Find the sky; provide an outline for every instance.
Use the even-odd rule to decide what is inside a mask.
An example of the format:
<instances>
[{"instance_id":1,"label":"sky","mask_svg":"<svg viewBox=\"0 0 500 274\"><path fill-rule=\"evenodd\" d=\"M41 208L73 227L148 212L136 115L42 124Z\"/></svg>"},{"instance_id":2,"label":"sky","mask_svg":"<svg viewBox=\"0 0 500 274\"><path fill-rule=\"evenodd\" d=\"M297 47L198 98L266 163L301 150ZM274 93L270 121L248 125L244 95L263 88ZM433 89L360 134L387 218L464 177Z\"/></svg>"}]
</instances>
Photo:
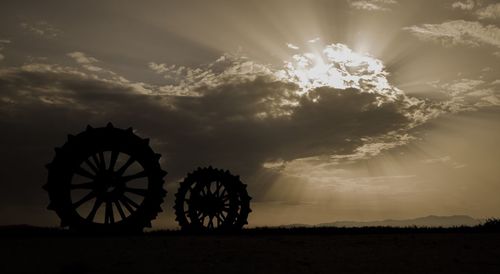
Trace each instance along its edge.
<instances>
[{"instance_id":1,"label":"sky","mask_svg":"<svg viewBox=\"0 0 500 274\"><path fill-rule=\"evenodd\" d=\"M250 226L267 226L300 223L314 224L344 220L370 220L410 218L429 215L469 215L476 218L500 217L500 145L500 2L487 0L437 1L383 0L149 1L49 1L2 1L0 20L0 224L26 224L56 226L60 223L55 213L46 210L48 195L41 187L48 178L44 165L54 159L54 147L64 145L67 134L83 132L88 124L99 128L110 122L121 128L134 127L134 134L151 139L151 148L162 154L161 165L167 172L165 187L168 192L162 212L153 223L154 228L176 228L172 206L179 182L194 168L211 165L240 175L253 199Z\"/></svg>"}]
</instances>

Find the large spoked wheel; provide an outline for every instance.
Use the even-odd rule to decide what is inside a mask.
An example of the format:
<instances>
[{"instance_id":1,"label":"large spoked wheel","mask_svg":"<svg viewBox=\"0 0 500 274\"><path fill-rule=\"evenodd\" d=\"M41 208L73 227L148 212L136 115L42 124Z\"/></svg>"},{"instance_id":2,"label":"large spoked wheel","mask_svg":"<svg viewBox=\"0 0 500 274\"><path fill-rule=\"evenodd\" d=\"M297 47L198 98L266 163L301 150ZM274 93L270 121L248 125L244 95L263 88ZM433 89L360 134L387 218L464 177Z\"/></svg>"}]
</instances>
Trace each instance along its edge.
<instances>
[{"instance_id":1,"label":"large spoked wheel","mask_svg":"<svg viewBox=\"0 0 500 274\"><path fill-rule=\"evenodd\" d=\"M195 171L187 176L181 184L177 194L174 208L176 213L176 219L183 230L194 231L224 231L241 229L247 222L248 215L251 211L249 206L250 198L246 190L246 186L240 181L239 176L235 176L226 171L220 170L209 167L207 168L199 168Z\"/></svg>"},{"instance_id":2,"label":"large spoked wheel","mask_svg":"<svg viewBox=\"0 0 500 274\"><path fill-rule=\"evenodd\" d=\"M56 148L56 156L48 166L48 183L43 187L48 191L50 199L49 209L55 211L61 219L61 226L68 226L73 230L104 232L137 232L142 231L144 227L150 227L152 221L161 210L160 206L166 193L163 187L165 173L159 165L160 154L155 154L149 146L149 139L142 139L133 133L132 129L126 130L115 128L110 123L107 127L97 128L87 127L87 130L75 136L68 136L68 141L60 148Z\"/></svg>"}]
</instances>

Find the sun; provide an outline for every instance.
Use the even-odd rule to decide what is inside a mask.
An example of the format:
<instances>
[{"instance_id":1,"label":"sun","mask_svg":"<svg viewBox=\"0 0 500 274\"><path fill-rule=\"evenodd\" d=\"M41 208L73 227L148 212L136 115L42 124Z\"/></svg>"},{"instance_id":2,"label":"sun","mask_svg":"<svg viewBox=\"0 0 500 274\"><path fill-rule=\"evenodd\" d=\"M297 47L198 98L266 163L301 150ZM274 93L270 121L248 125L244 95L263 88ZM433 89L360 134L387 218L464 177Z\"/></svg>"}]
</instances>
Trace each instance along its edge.
<instances>
[{"instance_id":1,"label":"sun","mask_svg":"<svg viewBox=\"0 0 500 274\"><path fill-rule=\"evenodd\" d=\"M363 92L376 93L392 97L402 94L400 90L390 85L387 78L388 74L381 60L366 54L357 53L344 44L338 43L325 46L322 50L297 54L295 54L288 60L284 62L284 67L276 73L278 78L295 83L300 87L300 94L304 94L313 89L320 87L329 87L340 89L356 88Z\"/></svg>"}]
</instances>

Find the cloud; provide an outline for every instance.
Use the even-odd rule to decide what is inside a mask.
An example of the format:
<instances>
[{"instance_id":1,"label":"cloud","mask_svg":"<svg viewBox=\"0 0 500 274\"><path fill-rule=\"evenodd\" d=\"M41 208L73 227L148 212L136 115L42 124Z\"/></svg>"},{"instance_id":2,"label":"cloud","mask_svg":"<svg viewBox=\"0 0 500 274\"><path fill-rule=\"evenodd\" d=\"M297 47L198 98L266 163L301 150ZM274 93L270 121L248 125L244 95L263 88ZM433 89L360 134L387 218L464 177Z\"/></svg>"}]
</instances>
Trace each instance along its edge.
<instances>
[{"instance_id":1,"label":"cloud","mask_svg":"<svg viewBox=\"0 0 500 274\"><path fill-rule=\"evenodd\" d=\"M467 0L463 1L459 1L452 3L452 8L456 9L467 10L471 10L475 7L475 3L474 0Z\"/></svg>"},{"instance_id":2,"label":"cloud","mask_svg":"<svg viewBox=\"0 0 500 274\"><path fill-rule=\"evenodd\" d=\"M320 37L316 37L316 38L311 39L306 42L311 43L315 43L319 41L320 41L321 38Z\"/></svg>"},{"instance_id":3,"label":"cloud","mask_svg":"<svg viewBox=\"0 0 500 274\"><path fill-rule=\"evenodd\" d=\"M150 62L148 65L150 69L159 74L165 73L175 69L176 67L176 65L167 66L166 64L161 64L153 62ZM184 70L184 67L180 67L179 72L177 73L178 75L183 68Z\"/></svg>"},{"instance_id":4,"label":"cloud","mask_svg":"<svg viewBox=\"0 0 500 274\"><path fill-rule=\"evenodd\" d=\"M293 44L289 43L285 44L287 45L287 47L291 49L296 50L301 49L299 47Z\"/></svg>"},{"instance_id":5,"label":"cloud","mask_svg":"<svg viewBox=\"0 0 500 274\"><path fill-rule=\"evenodd\" d=\"M500 3L494 3L496 4L491 4L483 8L477 10L476 13L479 19L500 19Z\"/></svg>"},{"instance_id":6,"label":"cloud","mask_svg":"<svg viewBox=\"0 0 500 274\"><path fill-rule=\"evenodd\" d=\"M31 22L24 22L20 24L22 28L31 32L38 35L47 37L52 38L54 38L58 36L63 32L57 28L53 25L47 22L42 20L43 21Z\"/></svg>"},{"instance_id":7,"label":"cloud","mask_svg":"<svg viewBox=\"0 0 500 274\"><path fill-rule=\"evenodd\" d=\"M160 93L185 96L200 96L206 88L213 88L224 84L246 80L253 80L260 76L272 76L273 73L267 66L253 62L244 56L238 56L229 54L225 54L212 63L193 68L183 66L160 64L162 63L149 62L149 68L161 75L167 80L167 84L161 87Z\"/></svg>"},{"instance_id":8,"label":"cloud","mask_svg":"<svg viewBox=\"0 0 500 274\"><path fill-rule=\"evenodd\" d=\"M79 132L88 124L102 126L111 121L120 127L133 126L139 135L152 138L152 147L164 155L162 166L169 172L168 183L174 185L178 179L197 166L212 165L230 169L246 178L251 185L259 172L274 172L262 166L280 160L288 165L298 160L324 156L338 162L371 157L386 149L406 143L410 137L404 137L407 129L417 123L419 106L404 97L390 98L387 94L373 92L365 86L341 88L326 86L312 88L305 94L295 82L276 77L276 69L255 63L243 57L224 56L212 63L195 68L179 67L151 62L150 68L168 78L170 85L155 85L131 81L115 73L107 72L98 59L79 52L67 55L76 61L74 66L35 63L0 69L0 125L8 134L0 136L0 151L12 159L0 167L0 172L11 189L19 191L27 185L15 186L13 182L24 181L32 190L41 183L39 178L46 176L42 166L51 160L53 147L63 143L65 134ZM26 165L36 167L33 173L19 174ZM176 90L186 90L191 93L178 94ZM85 66L98 66L102 70L90 69Z\"/></svg>"},{"instance_id":9,"label":"cloud","mask_svg":"<svg viewBox=\"0 0 500 274\"><path fill-rule=\"evenodd\" d=\"M0 61L1 61L6 58L5 57L1 52L3 51L4 47L4 46L2 45L11 43L11 41L6 39L0 39Z\"/></svg>"},{"instance_id":10,"label":"cloud","mask_svg":"<svg viewBox=\"0 0 500 274\"><path fill-rule=\"evenodd\" d=\"M350 0L348 1L351 7L355 9L373 11L390 11L392 6L398 3L397 1L393 0Z\"/></svg>"},{"instance_id":11,"label":"cloud","mask_svg":"<svg viewBox=\"0 0 500 274\"><path fill-rule=\"evenodd\" d=\"M23 191L27 186L16 186L15 182L24 181L31 189L41 184L39 178L46 176L42 166L51 160L52 148L65 142L65 134L82 132L86 124L103 127L109 120L119 127L134 127L138 135L152 138L152 148L164 155L162 165L169 173L167 180L168 188L175 188L177 181L195 167L210 165L226 168L243 176L250 187L259 183L258 176L265 174L290 176L305 166L324 173L343 164L354 163L377 156L387 150L407 144L413 140L412 129L449 110L449 105L438 103L434 104L410 97L388 83L386 70L374 58L351 53L352 61L341 57L350 49L338 43L325 47L323 64L338 68L348 80L341 87L325 83L303 87L292 74L296 64L287 63L280 68L259 64L243 56L225 55L211 63L195 67L189 67L150 62L149 67L153 72L163 76L167 84L152 84L132 81L104 67L98 59L82 52L69 52L68 57L75 61L73 66L44 63L32 63L21 66L0 69L0 126L7 134L0 135L0 151L11 160L0 167L0 172L9 188ZM450 97L476 96L470 89L485 88L494 83L463 82L450 86L435 82L444 90L450 90ZM268 186L260 185L254 193L256 200L261 200ZM36 167L32 173L18 173L26 166ZM284 77L282 72L288 70L289 77ZM487 99L494 93L479 96ZM447 103L466 104L451 100Z\"/></svg>"},{"instance_id":12,"label":"cloud","mask_svg":"<svg viewBox=\"0 0 500 274\"><path fill-rule=\"evenodd\" d=\"M128 86L132 88L136 91L143 94L151 94L157 92L154 87L145 83L141 82L133 82L100 65L100 61L93 57L89 56L85 53L81 52L72 52L67 54L67 56L73 59L78 65L89 73L88 75L94 78L94 79L98 79L112 83L118 83L122 85ZM43 67L47 65L39 64L35 64L33 65Z\"/></svg>"},{"instance_id":13,"label":"cloud","mask_svg":"<svg viewBox=\"0 0 500 274\"><path fill-rule=\"evenodd\" d=\"M475 2L474 0L467 0L465 1L458 1L453 3L452 6L455 9L459 9L463 10L468 11L468 13L476 15L478 19L483 20L491 20L500 19L500 3L494 3L484 6L484 3L479 1Z\"/></svg>"},{"instance_id":14,"label":"cloud","mask_svg":"<svg viewBox=\"0 0 500 274\"><path fill-rule=\"evenodd\" d=\"M495 47L500 48L500 28L493 25L484 25L478 22L459 20L449 21L439 24L425 24L417 26L417 25L403 28L421 39L438 42L446 46L465 45L475 47L483 45L489 45Z\"/></svg>"},{"instance_id":15,"label":"cloud","mask_svg":"<svg viewBox=\"0 0 500 274\"><path fill-rule=\"evenodd\" d=\"M98 71L102 71L102 68L99 67L94 65L99 61L95 58L87 56L85 53L79 52L73 52L68 54L67 55L72 58L78 63L88 70L91 71L97 72Z\"/></svg>"},{"instance_id":16,"label":"cloud","mask_svg":"<svg viewBox=\"0 0 500 274\"><path fill-rule=\"evenodd\" d=\"M448 100L442 104L449 112L472 111L485 107L500 106L500 85L497 81L489 82L479 79L473 79L464 78L444 83L439 82L428 83L433 87L448 96Z\"/></svg>"},{"instance_id":17,"label":"cloud","mask_svg":"<svg viewBox=\"0 0 500 274\"><path fill-rule=\"evenodd\" d=\"M279 160L264 163L263 166L272 169L286 169L286 165L295 165L298 163L310 165L317 163L327 164L330 169L333 167L337 167L341 165L350 164L363 160L369 159L376 156L385 151L400 146L407 144L414 139L414 138L407 134L399 134L395 130L386 134L375 137L362 137L361 139L364 143L353 150L344 154L344 153L306 157L287 162L282 159L277 159ZM353 142L352 138L346 138L344 142Z\"/></svg>"},{"instance_id":18,"label":"cloud","mask_svg":"<svg viewBox=\"0 0 500 274\"><path fill-rule=\"evenodd\" d=\"M291 60L285 61L285 65L283 69L277 71L276 74L279 79L296 83L305 92L313 88L326 86L338 88L356 88L366 92L372 92L386 95L393 98L403 94L401 91L390 85L387 79L388 74L383 66L382 61L368 55L354 52L344 44L339 43L325 46L322 52L297 54L293 55Z\"/></svg>"}]
</instances>

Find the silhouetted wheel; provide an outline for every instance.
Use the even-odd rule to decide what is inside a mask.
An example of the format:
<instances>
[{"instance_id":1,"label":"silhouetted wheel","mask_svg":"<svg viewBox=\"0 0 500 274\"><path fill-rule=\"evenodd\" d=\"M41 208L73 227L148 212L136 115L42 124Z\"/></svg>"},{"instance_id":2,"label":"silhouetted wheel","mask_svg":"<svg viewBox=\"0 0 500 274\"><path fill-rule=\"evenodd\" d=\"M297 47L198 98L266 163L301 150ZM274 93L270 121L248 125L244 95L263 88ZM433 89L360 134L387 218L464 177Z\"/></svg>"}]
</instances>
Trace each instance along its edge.
<instances>
[{"instance_id":1,"label":"silhouetted wheel","mask_svg":"<svg viewBox=\"0 0 500 274\"><path fill-rule=\"evenodd\" d=\"M52 162L47 165L48 173L48 182L44 187L48 192L50 199L49 209L55 211L61 220L61 226L76 230L103 232L139 232L145 227L150 227L152 221L161 210L160 206L166 193L163 187L163 178L166 174L159 165L160 154L155 154L149 145L149 139L142 139L133 133L131 128L127 130L115 128L110 122L106 127L100 128L87 127L87 130L75 136L69 135L68 140L61 148L56 148L56 155Z\"/></svg>"},{"instance_id":2,"label":"silhouetted wheel","mask_svg":"<svg viewBox=\"0 0 500 274\"><path fill-rule=\"evenodd\" d=\"M247 222L248 215L251 211L249 205L251 199L246 190L246 185L240 181L239 176L235 176L226 171L209 167L207 168L199 168L195 171L189 174L180 185L178 192L176 194L175 207L176 219L183 230L197 231L234 230L241 229Z\"/></svg>"}]
</instances>

